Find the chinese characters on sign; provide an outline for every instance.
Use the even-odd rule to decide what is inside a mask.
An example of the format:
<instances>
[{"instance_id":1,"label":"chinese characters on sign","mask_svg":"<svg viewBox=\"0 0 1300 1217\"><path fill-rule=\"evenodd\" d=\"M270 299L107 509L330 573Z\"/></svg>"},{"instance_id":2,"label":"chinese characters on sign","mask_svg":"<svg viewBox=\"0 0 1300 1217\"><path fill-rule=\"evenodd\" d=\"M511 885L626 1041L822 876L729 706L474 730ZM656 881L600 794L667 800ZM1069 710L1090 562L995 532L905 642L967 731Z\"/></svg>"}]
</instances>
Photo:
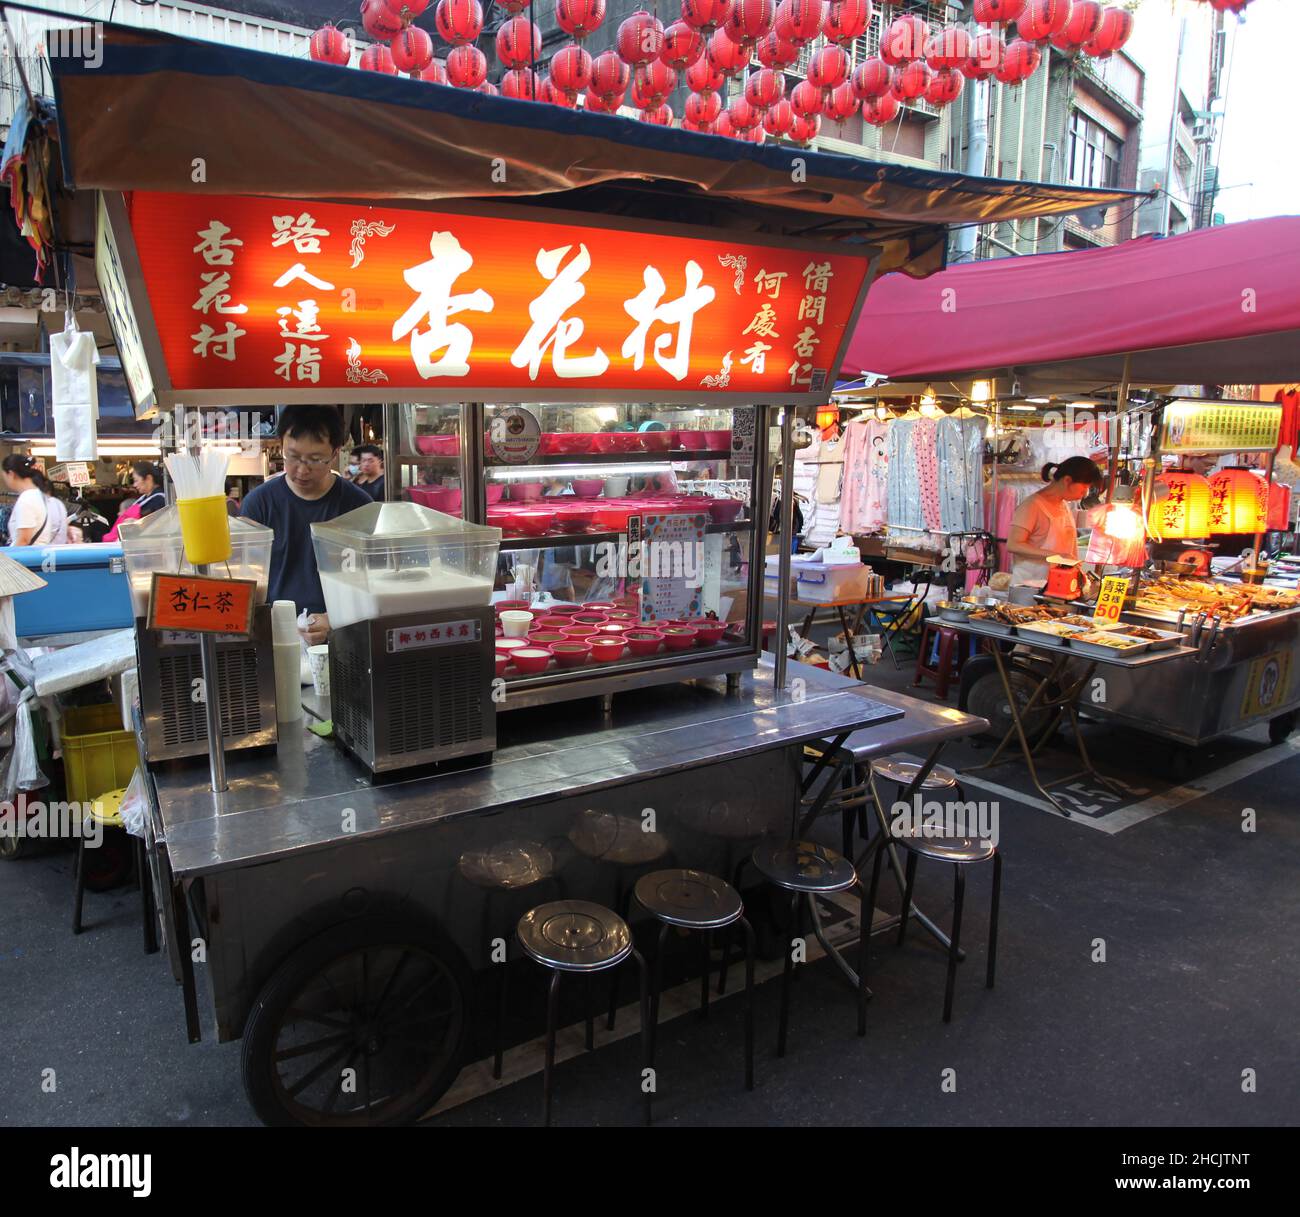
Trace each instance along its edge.
<instances>
[{"instance_id":1,"label":"chinese characters on sign","mask_svg":"<svg viewBox=\"0 0 1300 1217\"><path fill-rule=\"evenodd\" d=\"M1272 451L1278 446L1281 423L1281 406L1264 403L1241 403L1210 401L1179 401L1168 404L1164 410L1160 441L1161 450L1166 453L1199 452Z\"/></svg>"},{"instance_id":2,"label":"chinese characters on sign","mask_svg":"<svg viewBox=\"0 0 1300 1217\"><path fill-rule=\"evenodd\" d=\"M1103 581L1093 615L1095 620L1100 621L1118 622L1129 590L1130 580L1125 576L1105 576Z\"/></svg>"},{"instance_id":3,"label":"chinese characters on sign","mask_svg":"<svg viewBox=\"0 0 1300 1217\"><path fill-rule=\"evenodd\" d=\"M597 388L611 391L728 392L775 401L824 391L831 378L869 267L867 256L555 223L538 220L283 200L137 193L130 196L130 220L174 392L287 387L309 393L380 381L394 388Z\"/></svg>"},{"instance_id":4,"label":"chinese characters on sign","mask_svg":"<svg viewBox=\"0 0 1300 1217\"><path fill-rule=\"evenodd\" d=\"M251 630L256 581L154 573L150 598L147 628L230 634L247 634Z\"/></svg>"},{"instance_id":5,"label":"chinese characters on sign","mask_svg":"<svg viewBox=\"0 0 1300 1217\"><path fill-rule=\"evenodd\" d=\"M464 643L478 642L481 636L480 623L474 619L413 625L387 630L386 648L388 653L395 653L407 650Z\"/></svg>"}]
</instances>

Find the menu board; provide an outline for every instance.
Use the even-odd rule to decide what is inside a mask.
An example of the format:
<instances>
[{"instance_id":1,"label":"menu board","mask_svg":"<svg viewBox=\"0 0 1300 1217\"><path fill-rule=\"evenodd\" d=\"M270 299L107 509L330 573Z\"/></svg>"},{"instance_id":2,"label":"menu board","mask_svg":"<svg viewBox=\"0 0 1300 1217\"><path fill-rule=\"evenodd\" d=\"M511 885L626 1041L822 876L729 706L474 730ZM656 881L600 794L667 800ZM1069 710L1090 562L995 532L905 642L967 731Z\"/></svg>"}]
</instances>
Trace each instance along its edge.
<instances>
[{"instance_id":1,"label":"menu board","mask_svg":"<svg viewBox=\"0 0 1300 1217\"><path fill-rule=\"evenodd\" d=\"M1179 400L1164 407L1160 436L1160 449L1165 453L1273 452L1279 444L1282 406L1269 403Z\"/></svg>"},{"instance_id":2,"label":"menu board","mask_svg":"<svg viewBox=\"0 0 1300 1217\"><path fill-rule=\"evenodd\" d=\"M1103 581L1094 612L1094 619L1101 621L1118 622L1130 587L1130 579L1125 576L1106 576Z\"/></svg>"},{"instance_id":3,"label":"menu board","mask_svg":"<svg viewBox=\"0 0 1300 1217\"><path fill-rule=\"evenodd\" d=\"M707 514L647 514L629 519L629 537L641 571L641 621L646 624L675 619L692 619L702 614Z\"/></svg>"}]
</instances>

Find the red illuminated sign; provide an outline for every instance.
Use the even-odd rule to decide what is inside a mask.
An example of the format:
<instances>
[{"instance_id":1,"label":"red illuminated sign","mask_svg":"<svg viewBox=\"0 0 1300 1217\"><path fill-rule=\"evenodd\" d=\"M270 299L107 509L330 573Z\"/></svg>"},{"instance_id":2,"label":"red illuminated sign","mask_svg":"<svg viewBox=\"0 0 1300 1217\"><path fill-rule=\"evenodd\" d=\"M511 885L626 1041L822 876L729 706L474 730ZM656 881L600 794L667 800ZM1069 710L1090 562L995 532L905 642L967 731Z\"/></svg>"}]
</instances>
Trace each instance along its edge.
<instances>
[{"instance_id":1,"label":"red illuminated sign","mask_svg":"<svg viewBox=\"0 0 1300 1217\"><path fill-rule=\"evenodd\" d=\"M760 400L828 392L868 268L866 255L494 216L287 200L136 192L128 199L131 226L173 391L317 392L332 390L521 390L741 395Z\"/></svg>"}]
</instances>

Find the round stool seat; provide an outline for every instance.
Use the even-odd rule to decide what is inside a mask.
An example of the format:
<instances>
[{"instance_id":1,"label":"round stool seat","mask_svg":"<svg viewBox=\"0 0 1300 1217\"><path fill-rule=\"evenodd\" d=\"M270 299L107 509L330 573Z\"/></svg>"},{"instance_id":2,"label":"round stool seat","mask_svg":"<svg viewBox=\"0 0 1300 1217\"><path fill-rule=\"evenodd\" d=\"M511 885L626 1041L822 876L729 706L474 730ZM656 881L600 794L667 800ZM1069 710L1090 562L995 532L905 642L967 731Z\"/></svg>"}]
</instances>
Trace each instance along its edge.
<instances>
[{"instance_id":1,"label":"round stool seat","mask_svg":"<svg viewBox=\"0 0 1300 1217\"><path fill-rule=\"evenodd\" d=\"M688 929L703 930L722 928L738 920L743 914L743 903L738 892L726 881L701 871L685 869L667 869L640 877L633 892L638 903L661 922Z\"/></svg>"},{"instance_id":2,"label":"round stool seat","mask_svg":"<svg viewBox=\"0 0 1300 1217\"><path fill-rule=\"evenodd\" d=\"M613 911L591 902L566 900L548 903L532 909L519 920L516 933L522 949L538 963L561 971L576 972L592 972L615 966L631 955L633 944L628 925Z\"/></svg>"},{"instance_id":3,"label":"round stool seat","mask_svg":"<svg viewBox=\"0 0 1300 1217\"><path fill-rule=\"evenodd\" d=\"M872 772L879 777L905 787L912 783L922 767L919 763L885 758L871 762ZM957 775L952 769L936 765L921 784L920 790L950 789L957 786Z\"/></svg>"},{"instance_id":4,"label":"round stool seat","mask_svg":"<svg viewBox=\"0 0 1300 1217\"><path fill-rule=\"evenodd\" d=\"M125 787L99 795L84 808L84 820L98 823L108 827L123 828L124 824L121 814L121 804L126 792Z\"/></svg>"},{"instance_id":5,"label":"round stool seat","mask_svg":"<svg viewBox=\"0 0 1300 1217\"><path fill-rule=\"evenodd\" d=\"M583 811L568 834L570 842L585 856L620 866L644 865L656 861L669 852L669 841L663 833L645 831L642 819L637 815L590 809Z\"/></svg>"},{"instance_id":6,"label":"round stool seat","mask_svg":"<svg viewBox=\"0 0 1300 1217\"><path fill-rule=\"evenodd\" d=\"M554 871L554 858L549 849L540 843L525 840L503 842L482 850L467 851L458 859L458 868L463 878L477 886L490 889L517 890L531 886L551 877Z\"/></svg>"},{"instance_id":7,"label":"round stool seat","mask_svg":"<svg viewBox=\"0 0 1300 1217\"><path fill-rule=\"evenodd\" d=\"M856 870L847 859L819 844L807 842L773 842L760 843L752 855L753 866L769 881L789 891L816 893L829 893L847 889L856 882Z\"/></svg>"},{"instance_id":8,"label":"round stool seat","mask_svg":"<svg viewBox=\"0 0 1300 1217\"><path fill-rule=\"evenodd\" d=\"M915 827L904 831L891 833L891 840L919 855L941 861L955 863L976 863L990 860L996 852L996 846L988 838L965 836L950 837L927 835L924 827Z\"/></svg>"}]
</instances>

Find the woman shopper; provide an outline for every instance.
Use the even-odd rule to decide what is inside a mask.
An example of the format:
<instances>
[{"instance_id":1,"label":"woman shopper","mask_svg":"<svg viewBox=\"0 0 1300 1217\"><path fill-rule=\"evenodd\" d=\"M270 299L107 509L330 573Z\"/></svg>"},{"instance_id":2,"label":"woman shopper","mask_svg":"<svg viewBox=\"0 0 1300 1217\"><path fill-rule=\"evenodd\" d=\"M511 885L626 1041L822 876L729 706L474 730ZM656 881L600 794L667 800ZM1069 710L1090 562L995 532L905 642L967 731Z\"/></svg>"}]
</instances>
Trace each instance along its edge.
<instances>
[{"instance_id":1,"label":"woman shopper","mask_svg":"<svg viewBox=\"0 0 1300 1217\"><path fill-rule=\"evenodd\" d=\"M14 546L64 544L68 543L67 512L62 502L50 494L44 472L33 457L13 453L0 464L8 491L19 495L10 515L8 530L10 543Z\"/></svg>"},{"instance_id":2,"label":"woman shopper","mask_svg":"<svg viewBox=\"0 0 1300 1217\"><path fill-rule=\"evenodd\" d=\"M162 509L167 503L162 487L163 472L161 467L146 461L133 462L131 482L138 495L132 502L123 504L113 526L102 539L107 543L117 543L120 539L119 527L126 521L140 519Z\"/></svg>"}]
</instances>

